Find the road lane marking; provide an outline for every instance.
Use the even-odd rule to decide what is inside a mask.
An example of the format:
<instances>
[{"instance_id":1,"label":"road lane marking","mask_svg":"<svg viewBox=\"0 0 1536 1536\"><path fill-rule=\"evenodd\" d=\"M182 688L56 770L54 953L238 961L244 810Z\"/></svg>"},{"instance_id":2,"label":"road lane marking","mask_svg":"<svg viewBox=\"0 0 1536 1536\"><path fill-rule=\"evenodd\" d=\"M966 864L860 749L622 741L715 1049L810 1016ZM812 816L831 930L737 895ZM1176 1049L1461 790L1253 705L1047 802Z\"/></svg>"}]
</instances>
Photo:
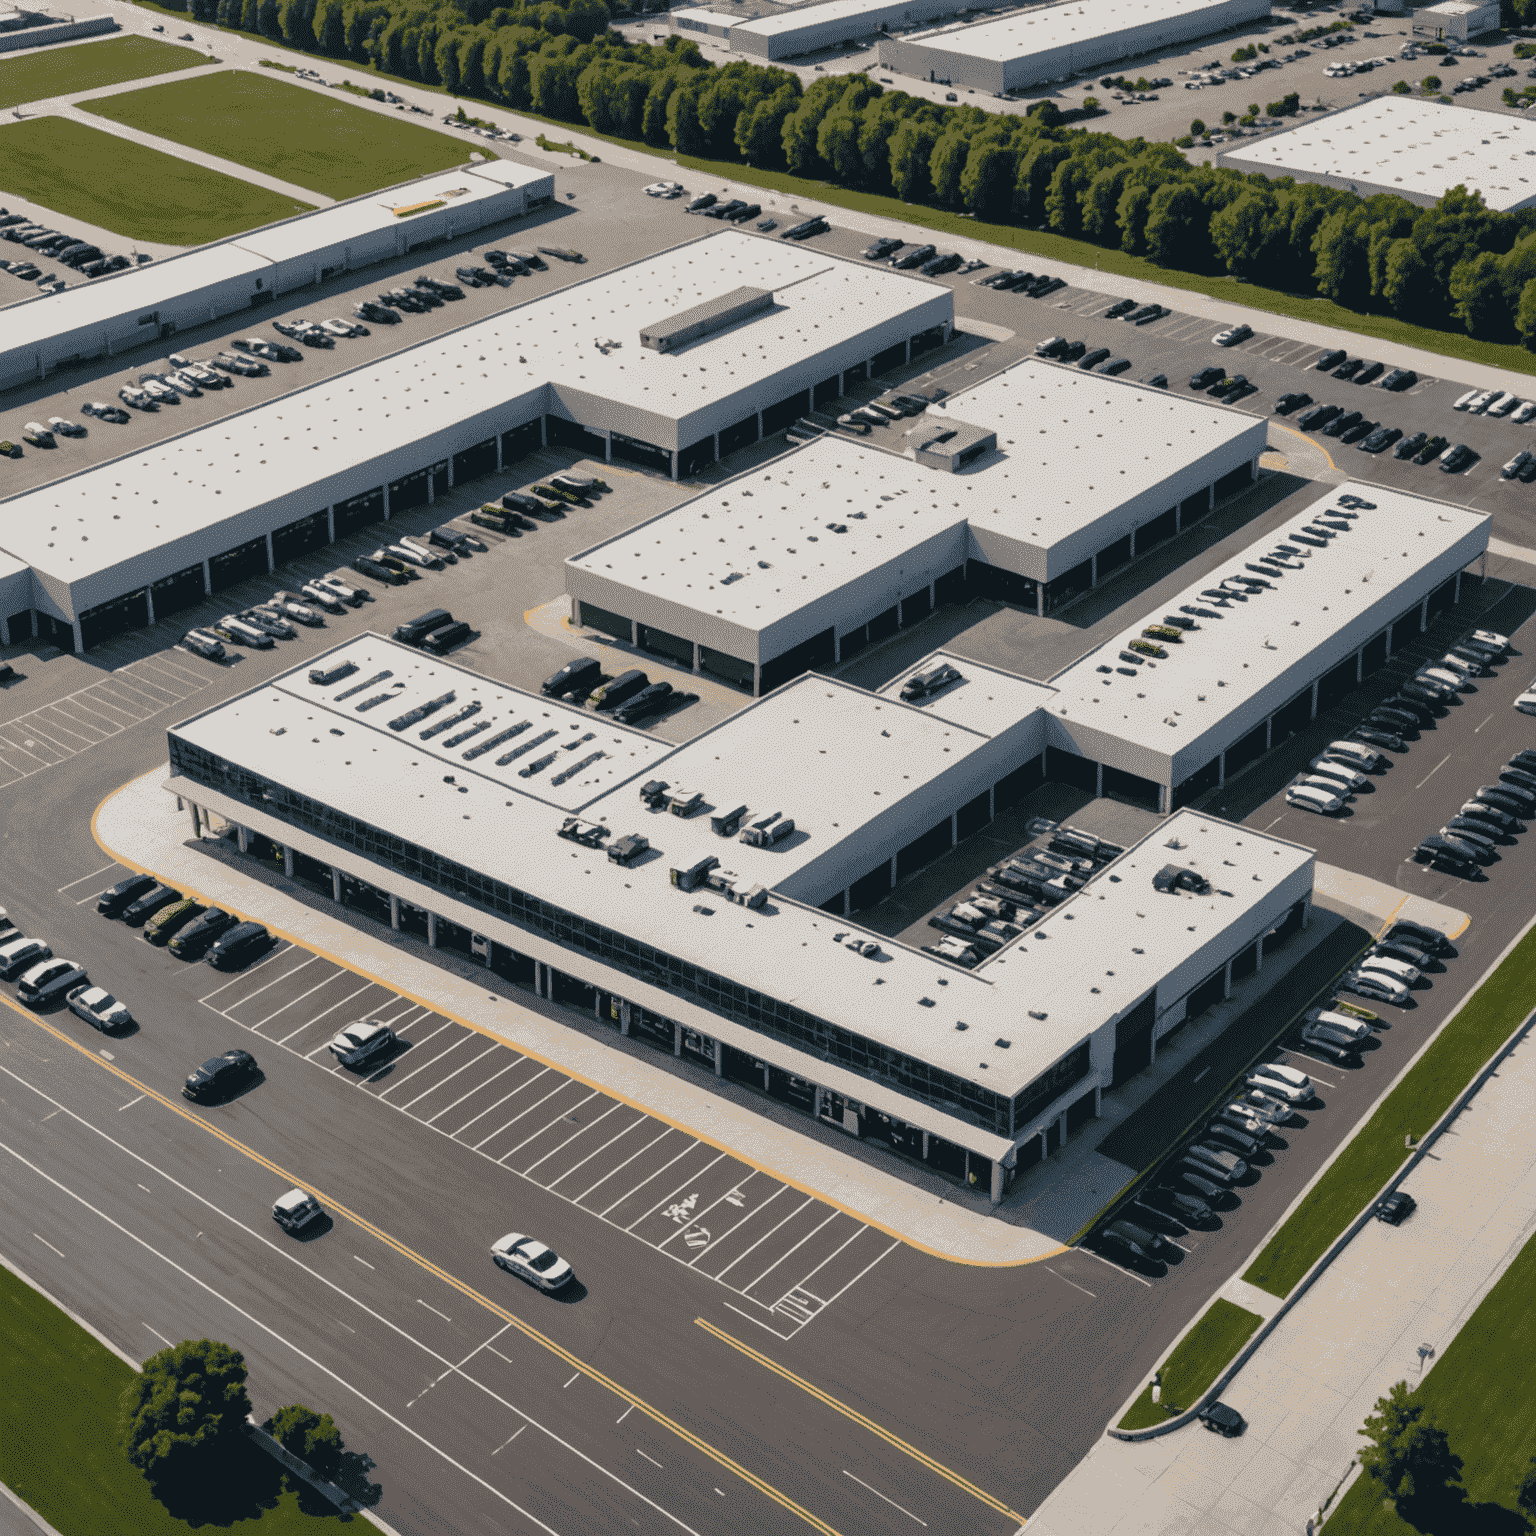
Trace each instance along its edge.
<instances>
[{"instance_id":1,"label":"road lane marking","mask_svg":"<svg viewBox=\"0 0 1536 1536\"><path fill-rule=\"evenodd\" d=\"M105 1063L47 1021L2 996L0 1000L19 1017L52 1035L55 1039L142 1092L170 1112L213 1137L258 1166L264 1167L292 1185L306 1189L334 1214L348 1220L383 1245L521 1332L526 1338L630 1404L693 1449L717 1463L822 1536L840 1536L836 1529L743 1465L612 1378L583 1361L553 1339L495 1303L491 1299L339 1201L298 1179L295 1175L212 1122L151 1089L118 1065ZM377 1404L367 1399L357 1388L227 1298L220 1296L231 1308L349 1390L397 1425L552 1536L559 1535L495 1488ZM155 1255L212 1296L220 1293L164 1254L38 1168L33 1170L126 1236ZM617 1476L571 1445L568 1449L627 1488ZM681 1526L679 1521L634 1489L629 1490ZM471 1377L465 1377L497 1401L505 1401ZM24 1163L17 1153L1 1142L0 1150ZM293 1254L283 1255L307 1270ZM549 1430L538 1426L563 1445L567 1445ZM16 1076L9 1069L0 1067L8 1076ZM92 1126L105 1139L112 1140Z\"/></svg>"},{"instance_id":2,"label":"road lane marking","mask_svg":"<svg viewBox=\"0 0 1536 1536\"><path fill-rule=\"evenodd\" d=\"M1437 771L1448 761L1451 754L1447 753L1430 771L1419 783L1415 785L1415 789L1422 788Z\"/></svg>"},{"instance_id":3,"label":"road lane marking","mask_svg":"<svg viewBox=\"0 0 1536 1536\"><path fill-rule=\"evenodd\" d=\"M360 1256L354 1255L356 1261L371 1269L375 1269L376 1266L361 1258Z\"/></svg>"},{"instance_id":4,"label":"road lane marking","mask_svg":"<svg viewBox=\"0 0 1536 1536\"><path fill-rule=\"evenodd\" d=\"M637 1454L639 1455L658 1468L664 1470L663 1464L658 1461L637 1447Z\"/></svg>"},{"instance_id":5,"label":"road lane marking","mask_svg":"<svg viewBox=\"0 0 1536 1536\"><path fill-rule=\"evenodd\" d=\"M572 1375L570 1379L565 1382L563 1390L567 1388L582 1377L579 1371Z\"/></svg>"},{"instance_id":6,"label":"road lane marking","mask_svg":"<svg viewBox=\"0 0 1536 1536\"><path fill-rule=\"evenodd\" d=\"M35 1232L32 1234L34 1238L62 1259L66 1257L64 1253L52 1244Z\"/></svg>"},{"instance_id":7,"label":"road lane marking","mask_svg":"<svg viewBox=\"0 0 1536 1536\"><path fill-rule=\"evenodd\" d=\"M441 1318L446 1322L451 1323L453 1319L446 1314L417 1297L417 1303Z\"/></svg>"},{"instance_id":8,"label":"road lane marking","mask_svg":"<svg viewBox=\"0 0 1536 1536\"><path fill-rule=\"evenodd\" d=\"M1084 1287L1068 1279L1046 1264L1043 1268L1060 1280L1094 1299L1097 1299L1096 1293L1089 1291Z\"/></svg>"},{"instance_id":9,"label":"road lane marking","mask_svg":"<svg viewBox=\"0 0 1536 1536\"><path fill-rule=\"evenodd\" d=\"M843 1475L847 1477L886 1503L923 1527L927 1529L927 1523L847 1470L843 1468Z\"/></svg>"},{"instance_id":10,"label":"road lane marking","mask_svg":"<svg viewBox=\"0 0 1536 1536\"><path fill-rule=\"evenodd\" d=\"M168 1348L174 1348L172 1341L165 1336L146 1322L142 1325L149 1331L158 1339L162 1341ZM113 1225L117 1225L114 1222ZM5 1150L9 1150L8 1148Z\"/></svg>"},{"instance_id":11,"label":"road lane marking","mask_svg":"<svg viewBox=\"0 0 1536 1536\"><path fill-rule=\"evenodd\" d=\"M514 1441L527 1428L526 1424L519 1427L502 1445L497 1447L492 1453L493 1456L499 1453L500 1449L504 1449Z\"/></svg>"},{"instance_id":12,"label":"road lane marking","mask_svg":"<svg viewBox=\"0 0 1536 1536\"><path fill-rule=\"evenodd\" d=\"M117 1108L119 1113L134 1105L142 1101L145 1096L143 1093L125 1103Z\"/></svg>"},{"instance_id":13,"label":"road lane marking","mask_svg":"<svg viewBox=\"0 0 1536 1536\"><path fill-rule=\"evenodd\" d=\"M717 1339L879 1438L929 1471L941 1477L998 1513L1024 1524L1024 1518L1001 1501L855 1409L703 1318L696 1318L696 1324Z\"/></svg>"}]
</instances>

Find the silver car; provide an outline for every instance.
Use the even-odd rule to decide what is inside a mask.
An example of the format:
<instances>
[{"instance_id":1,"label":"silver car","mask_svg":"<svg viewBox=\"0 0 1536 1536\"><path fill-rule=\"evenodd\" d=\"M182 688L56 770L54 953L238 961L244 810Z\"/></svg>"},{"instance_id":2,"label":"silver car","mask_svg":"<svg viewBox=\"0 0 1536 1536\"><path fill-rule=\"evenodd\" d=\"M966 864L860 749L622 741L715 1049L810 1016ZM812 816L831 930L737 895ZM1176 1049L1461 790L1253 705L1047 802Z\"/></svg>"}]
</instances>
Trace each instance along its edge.
<instances>
[{"instance_id":1,"label":"silver car","mask_svg":"<svg viewBox=\"0 0 1536 1536\"><path fill-rule=\"evenodd\" d=\"M105 989L98 986L81 985L68 992L67 1001L70 1011L99 1030L106 1032L127 1027L133 1022L130 1010Z\"/></svg>"},{"instance_id":2,"label":"silver car","mask_svg":"<svg viewBox=\"0 0 1536 1536\"><path fill-rule=\"evenodd\" d=\"M328 1049L342 1066L353 1069L360 1068L392 1047L397 1039L391 1028L378 1020L360 1020L346 1026L328 1043Z\"/></svg>"}]
</instances>

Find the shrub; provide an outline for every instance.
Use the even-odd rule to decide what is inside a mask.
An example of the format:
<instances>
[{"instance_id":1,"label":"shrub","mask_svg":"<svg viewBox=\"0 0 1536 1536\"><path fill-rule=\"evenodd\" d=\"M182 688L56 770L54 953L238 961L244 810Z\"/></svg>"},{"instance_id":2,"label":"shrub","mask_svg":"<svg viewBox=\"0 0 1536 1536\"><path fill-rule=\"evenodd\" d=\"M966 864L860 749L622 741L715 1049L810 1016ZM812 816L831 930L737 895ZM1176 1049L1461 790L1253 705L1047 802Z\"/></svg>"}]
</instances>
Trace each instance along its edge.
<instances>
[{"instance_id":1,"label":"shrub","mask_svg":"<svg viewBox=\"0 0 1536 1536\"><path fill-rule=\"evenodd\" d=\"M1195 137L1202 137L1206 132L1206 126L1203 120L1196 118L1190 122L1190 134Z\"/></svg>"},{"instance_id":2,"label":"shrub","mask_svg":"<svg viewBox=\"0 0 1536 1536\"><path fill-rule=\"evenodd\" d=\"M303 1404L292 1404L277 1410L270 1422L270 1433L292 1454L304 1461L321 1477L332 1478L339 1469L344 1446L340 1432L329 1414L321 1415Z\"/></svg>"}]
</instances>

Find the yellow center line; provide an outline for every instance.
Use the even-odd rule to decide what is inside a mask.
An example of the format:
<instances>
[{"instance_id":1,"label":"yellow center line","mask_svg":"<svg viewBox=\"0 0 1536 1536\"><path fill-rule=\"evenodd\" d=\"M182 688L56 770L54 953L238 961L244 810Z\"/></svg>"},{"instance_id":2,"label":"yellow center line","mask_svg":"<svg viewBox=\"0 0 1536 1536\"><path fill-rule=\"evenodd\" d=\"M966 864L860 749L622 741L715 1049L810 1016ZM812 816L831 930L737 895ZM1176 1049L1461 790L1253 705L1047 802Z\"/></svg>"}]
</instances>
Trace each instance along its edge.
<instances>
[{"instance_id":1,"label":"yellow center line","mask_svg":"<svg viewBox=\"0 0 1536 1536\"><path fill-rule=\"evenodd\" d=\"M41 1018L30 1013L9 998L0 998L12 1011L156 1103L218 1139L240 1155L314 1195L322 1204L507 1324L593 1382L609 1390L656 1423L803 1521L821 1536L839 1536L839 1532L785 1494L622 1385L590 1366L552 1339L309 1182L299 1178L232 1135L164 1095Z\"/></svg>"},{"instance_id":2,"label":"yellow center line","mask_svg":"<svg viewBox=\"0 0 1536 1536\"><path fill-rule=\"evenodd\" d=\"M996 1498L869 1418L703 1318L696 1318L696 1325L763 1367L791 1383L850 1420L994 1510L1023 1525L1026 1519Z\"/></svg>"}]
</instances>

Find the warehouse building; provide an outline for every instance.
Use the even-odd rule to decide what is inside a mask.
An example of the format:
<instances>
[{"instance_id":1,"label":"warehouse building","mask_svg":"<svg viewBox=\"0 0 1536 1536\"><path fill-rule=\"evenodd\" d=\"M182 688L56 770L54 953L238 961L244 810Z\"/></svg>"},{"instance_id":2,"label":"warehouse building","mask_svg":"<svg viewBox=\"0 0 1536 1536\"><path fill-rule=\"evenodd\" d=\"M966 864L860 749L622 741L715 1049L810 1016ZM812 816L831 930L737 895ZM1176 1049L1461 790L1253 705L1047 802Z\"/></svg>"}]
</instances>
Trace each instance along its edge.
<instances>
[{"instance_id":1,"label":"warehouse building","mask_svg":"<svg viewBox=\"0 0 1536 1536\"><path fill-rule=\"evenodd\" d=\"M382 923L417 934L664 1051L1003 1198L1012 1177L1098 1111L1101 1092L1151 1062L1156 1040L1223 996L1307 918L1315 860L1307 849L1187 811L1176 815L1017 940L971 971L859 928L843 915L853 886L884 890L1025 792L1040 750L1038 697L983 677L926 711L818 676L803 677L679 748L368 635L326 655L356 669L323 687L307 681L308 664L172 728L168 787L189 809L196 835L211 817L232 827L241 851L280 860L285 874ZM1159 890L1153 880L1170 862L1194 872L1190 890Z\"/></svg>"},{"instance_id":2,"label":"warehouse building","mask_svg":"<svg viewBox=\"0 0 1536 1536\"><path fill-rule=\"evenodd\" d=\"M800 7L786 14L736 22L730 29L730 47L736 52L770 62L840 46L874 34L906 30L967 10L989 9L1013 0L981 0L964 8L952 0L826 0L818 4Z\"/></svg>"},{"instance_id":3,"label":"warehouse building","mask_svg":"<svg viewBox=\"0 0 1536 1536\"><path fill-rule=\"evenodd\" d=\"M0 333L0 390L36 381L56 368L131 348L272 300L281 295L446 239L524 216L553 197L553 174L498 158L360 197L50 295L42 295L5 308Z\"/></svg>"},{"instance_id":4,"label":"warehouse building","mask_svg":"<svg viewBox=\"0 0 1536 1536\"><path fill-rule=\"evenodd\" d=\"M189 605L204 596L398 511L434 500L437 489L494 472L543 443L565 444L606 459L625 459L677 477L785 427L807 408L843 393L847 380L880 371L948 338L953 318L953 293L940 284L725 230L478 321L311 386L0 503L0 548L32 569L29 601L0 615L0 643L29 627L78 648ZM675 330L692 338L661 351L643 339ZM736 301L744 284L760 295L744 312Z\"/></svg>"},{"instance_id":5,"label":"warehouse building","mask_svg":"<svg viewBox=\"0 0 1536 1536\"><path fill-rule=\"evenodd\" d=\"M906 436L911 458L827 437L570 558L565 567L574 620L758 694L805 670L829 667L928 615L936 605L981 594L1051 613L1144 551L1206 515L1218 499L1252 483L1266 439L1265 423L1245 412L1031 359L929 410ZM969 448L946 459L939 451L950 434Z\"/></svg>"},{"instance_id":6,"label":"warehouse building","mask_svg":"<svg viewBox=\"0 0 1536 1536\"><path fill-rule=\"evenodd\" d=\"M1536 206L1536 123L1503 114L1408 97L1384 95L1308 121L1264 139L1221 149L1217 163L1242 171L1289 177L1353 191L1363 198L1390 192L1420 206L1433 206L1450 188L1461 185L1481 196L1486 207L1506 213Z\"/></svg>"},{"instance_id":7,"label":"warehouse building","mask_svg":"<svg viewBox=\"0 0 1536 1536\"><path fill-rule=\"evenodd\" d=\"M880 66L922 79L988 90L996 94L1070 78L1135 55L1155 53L1232 28L1269 18L1270 0L1078 0L1074 3L1030 9L980 24L963 22L902 37L881 39L878 56Z\"/></svg>"},{"instance_id":8,"label":"warehouse building","mask_svg":"<svg viewBox=\"0 0 1536 1536\"><path fill-rule=\"evenodd\" d=\"M1498 0L1442 0L1437 4L1422 7L1412 11L1414 36L1438 40L1464 41L1500 30L1503 24Z\"/></svg>"}]
</instances>

